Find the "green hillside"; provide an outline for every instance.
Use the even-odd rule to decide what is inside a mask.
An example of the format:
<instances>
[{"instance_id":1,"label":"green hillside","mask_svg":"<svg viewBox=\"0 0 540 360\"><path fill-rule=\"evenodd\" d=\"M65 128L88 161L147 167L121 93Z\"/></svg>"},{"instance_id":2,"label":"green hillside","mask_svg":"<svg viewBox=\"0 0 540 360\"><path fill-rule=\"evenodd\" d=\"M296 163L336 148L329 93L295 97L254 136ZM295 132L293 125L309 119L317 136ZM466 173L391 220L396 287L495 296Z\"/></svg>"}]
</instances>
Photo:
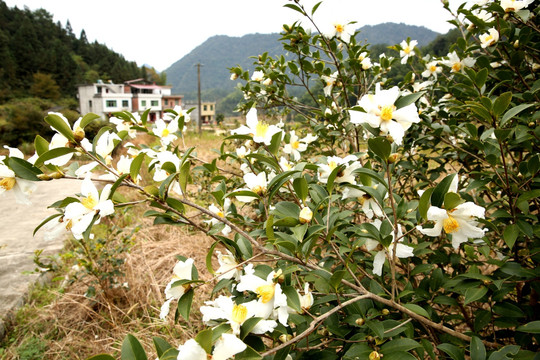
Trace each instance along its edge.
<instances>
[{"instance_id":1,"label":"green hillside","mask_svg":"<svg viewBox=\"0 0 540 360\"><path fill-rule=\"evenodd\" d=\"M242 37L232 37L221 35L211 37L188 54L165 70L169 84L173 85L173 92L184 94L186 99L195 99L197 89L197 70L195 66L198 62L204 65L201 69L201 86L206 100L218 100L228 94L234 89L235 83L229 80L229 73L228 68L239 65L245 69L253 69L253 61L250 57L266 52L270 55L284 54L279 41L281 34L250 34ZM378 24L380 25L362 27L357 37L357 41L365 41L370 44L397 44L408 37L418 40L420 46L426 45L440 34L423 27L391 23Z\"/></svg>"}]
</instances>

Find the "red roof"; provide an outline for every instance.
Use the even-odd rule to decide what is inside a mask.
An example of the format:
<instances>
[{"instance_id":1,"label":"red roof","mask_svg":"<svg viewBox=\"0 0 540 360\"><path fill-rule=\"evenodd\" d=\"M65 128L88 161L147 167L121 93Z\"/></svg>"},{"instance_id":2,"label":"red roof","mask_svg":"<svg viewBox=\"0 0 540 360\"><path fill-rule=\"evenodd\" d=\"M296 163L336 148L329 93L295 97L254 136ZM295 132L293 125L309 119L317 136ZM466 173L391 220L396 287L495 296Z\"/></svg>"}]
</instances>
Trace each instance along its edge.
<instances>
[{"instance_id":1,"label":"red roof","mask_svg":"<svg viewBox=\"0 0 540 360\"><path fill-rule=\"evenodd\" d=\"M128 85L133 88L144 89L159 89L164 88L164 86L154 85L149 85L133 84Z\"/></svg>"}]
</instances>

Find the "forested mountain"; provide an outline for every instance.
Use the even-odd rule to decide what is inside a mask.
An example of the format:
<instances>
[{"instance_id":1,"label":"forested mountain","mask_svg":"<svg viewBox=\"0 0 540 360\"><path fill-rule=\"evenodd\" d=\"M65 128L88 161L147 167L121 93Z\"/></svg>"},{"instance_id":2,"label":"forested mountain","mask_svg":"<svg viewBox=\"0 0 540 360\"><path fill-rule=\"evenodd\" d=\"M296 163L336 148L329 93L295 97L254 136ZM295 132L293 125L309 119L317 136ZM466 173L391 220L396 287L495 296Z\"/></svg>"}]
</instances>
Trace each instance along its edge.
<instances>
[{"instance_id":1,"label":"forested mountain","mask_svg":"<svg viewBox=\"0 0 540 360\"><path fill-rule=\"evenodd\" d=\"M74 97L76 92L76 84L95 81L100 79L118 82L141 77L143 72L135 62L128 61L121 55L114 52L98 42L89 43L83 30L78 38L73 32L69 23L64 26L53 21L53 16L43 9L32 11L28 9L9 8L4 1L0 0L0 102L15 98L31 95L53 99L60 97Z\"/></svg>"},{"instance_id":2,"label":"forested mountain","mask_svg":"<svg viewBox=\"0 0 540 360\"><path fill-rule=\"evenodd\" d=\"M283 54L283 49L279 41L281 34L251 34L241 37L231 37L222 35L211 37L191 52L165 70L169 82L173 87L173 92L184 94L186 99L195 98L197 89L197 70L195 66L198 62L202 64L201 73L201 86L208 100L217 100L233 90L235 83L229 80L229 73L228 68L238 65L245 69L253 69L253 60L249 56L255 56L266 52L273 56ZM385 44L392 45L400 42L408 37L419 41L419 46L426 45L437 37L438 33L423 27L392 23L385 23L380 25L362 27L357 37L357 41L365 41L370 44Z\"/></svg>"}]
</instances>

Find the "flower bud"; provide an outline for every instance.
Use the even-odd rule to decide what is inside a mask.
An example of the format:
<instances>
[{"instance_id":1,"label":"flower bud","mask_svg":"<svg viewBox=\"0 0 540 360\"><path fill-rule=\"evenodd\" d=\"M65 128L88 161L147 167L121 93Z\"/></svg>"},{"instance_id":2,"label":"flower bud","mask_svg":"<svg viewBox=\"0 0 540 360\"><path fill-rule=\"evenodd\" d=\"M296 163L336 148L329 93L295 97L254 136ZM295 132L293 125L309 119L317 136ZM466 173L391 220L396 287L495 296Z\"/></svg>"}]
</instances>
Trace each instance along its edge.
<instances>
[{"instance_id":1,"label":"flower bud","mask_svg":"<svg viewBox=\"0 0 540 360\"><path fill-rule=\"evenodd\" d=\"M371 352L369 356L369 360L380 360L382 356L382 355L377 352L378 351L374 351L372 352Z\"/></svg>"},{"instance_id":2,"label":"flower bud","mask_svg":"<svg viewBox=\"0 0 540 360\"><path fill-rule=\"evenodd\" d=\"M357 324L355 325L362 326L365 322L366 321L362 318L358 318L359 319L356 319L355 323Z\"/></svg>"},{"instance_id":3,"label":"flower bud","mask_svg":"<svg viewBox=\"0 0 540 360\"><path fill-rule=\"evenodd\" d=\"M234 80L238 79L238 74L234 73L233 72L230 76L230 80Z\"/></svg>"},{"instance_id":4,"label":"flower bud","mask_svg":"<svg viewBox=\"0 0 540 360\"><path fill-rule=\"evenodd\" d=\"M58 171L50 175L52 179L60 179L64 177L64 174L60 172L58 172Z\"/></svg>"},{"instance_id":5,"label":"flower bud","mask_svg":"<svg viewBox=\"0 0 540 360\"><path fill-rule=\"evenodd\" d=\"M85 137L85 133L83 129L82 128L78 128L73 132L74 138L74 139L78 142L82 141Z\"/></svg>"},{"instance_id":6,"label":"flower bud","mask_svg":"<svg viewBox=\"0 0 540 360\"><path fill-rule=\"evenodd\" d=\"M303 207L301 211L300 210L299 219L300 223L305 224L305 223L309 223L312 219L313 215L313 213L309 207Z\"/></svg>"},{"instance_id":7,"label":"flower bud","mask_svg":"<svg viewBox=\"0 0 540 360\"><path fill-rule=\"evenodd\" d=\"M53 178L49 175L44 173L42 174L38 174L37 176L40 180L45 181L53 180L51 179Z\"/></svg>"},{"instance_id":8,"label":"flower bud","mask_svg":"<svg viewBox=\"0 0 540 360\"><path fill-rule=\"evenodd\" d=\"M288 334L283 334L279 336L279 341L283 343L284 343L292 339L292 335Z\"/></svg>"},{"instance_id":9,"label":"flower bud","mask_svg":"<svg viewBox=\"0 0 540 360\"><path fill-rule=\"evenodd\" d=\"M389 164L392 164L396 162L399 158L400 157L398 153L392 153L388 158L388 160L387 160Z\"/></svg>"},{"instance_id":10,"label":"flower bud","mask_svg":"<svg viewBox=\"0 0 540 360\"><path fill-rule=\"evenodd\" d=\"M381 313L382 313L382 315L386 316L390 314L390 311L389 310L385 308L386 309L383 309Z\"/></svg>"},{"instance_id":11,"label":"flower bud","mask_svg":"<svg viewBox=\"0 0 540 360\"><path fill-rule=\"evenodd\" d=\"M513 47L517 49L519 46L519 39L517 40L513 43Z\"/></svg>"}]
</instances>

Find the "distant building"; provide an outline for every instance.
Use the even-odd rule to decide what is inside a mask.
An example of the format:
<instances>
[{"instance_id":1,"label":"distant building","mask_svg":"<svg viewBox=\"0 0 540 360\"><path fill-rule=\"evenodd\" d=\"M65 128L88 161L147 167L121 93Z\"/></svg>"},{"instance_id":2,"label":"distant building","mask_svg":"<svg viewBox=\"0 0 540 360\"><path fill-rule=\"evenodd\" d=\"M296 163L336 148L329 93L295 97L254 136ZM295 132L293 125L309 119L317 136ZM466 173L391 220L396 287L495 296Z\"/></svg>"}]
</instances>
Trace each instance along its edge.
<instances>
[{"instance_id":1,"label":"distant building","mask_svg":"<svg viewBox=\"0 0 540 360\"><path fill-rule=\"evenodd\" d=\"M216 102L204 102L204 100L201 104L201 116L202 124L215 124L215 118L216 112L215 108L216 106ZM198 102L185 102L185 109L195 108L190 114L192 119L196 122L198 121Z\"/></svg>"},{"instance_id":2,"label":"distant building","mask_svg":"<svg viewBox=\"0 0 540 360\"><path fill-rule=\"evenodd\" d=\"M112 115L112 113L126 110L132 112L143 112L150 108L148 120L153 121L163 116L163 109L172 108L177 105L182 105L183 95L171 95L171 86L161 86L153 84L141 84L141 79L137 79L120 84L106 83L100 80L96 83L88 85L78 85L78 91L79 105L81 114L85 114L90 112L95 113L106 119Z\"/></svg>"}]
</instances>

